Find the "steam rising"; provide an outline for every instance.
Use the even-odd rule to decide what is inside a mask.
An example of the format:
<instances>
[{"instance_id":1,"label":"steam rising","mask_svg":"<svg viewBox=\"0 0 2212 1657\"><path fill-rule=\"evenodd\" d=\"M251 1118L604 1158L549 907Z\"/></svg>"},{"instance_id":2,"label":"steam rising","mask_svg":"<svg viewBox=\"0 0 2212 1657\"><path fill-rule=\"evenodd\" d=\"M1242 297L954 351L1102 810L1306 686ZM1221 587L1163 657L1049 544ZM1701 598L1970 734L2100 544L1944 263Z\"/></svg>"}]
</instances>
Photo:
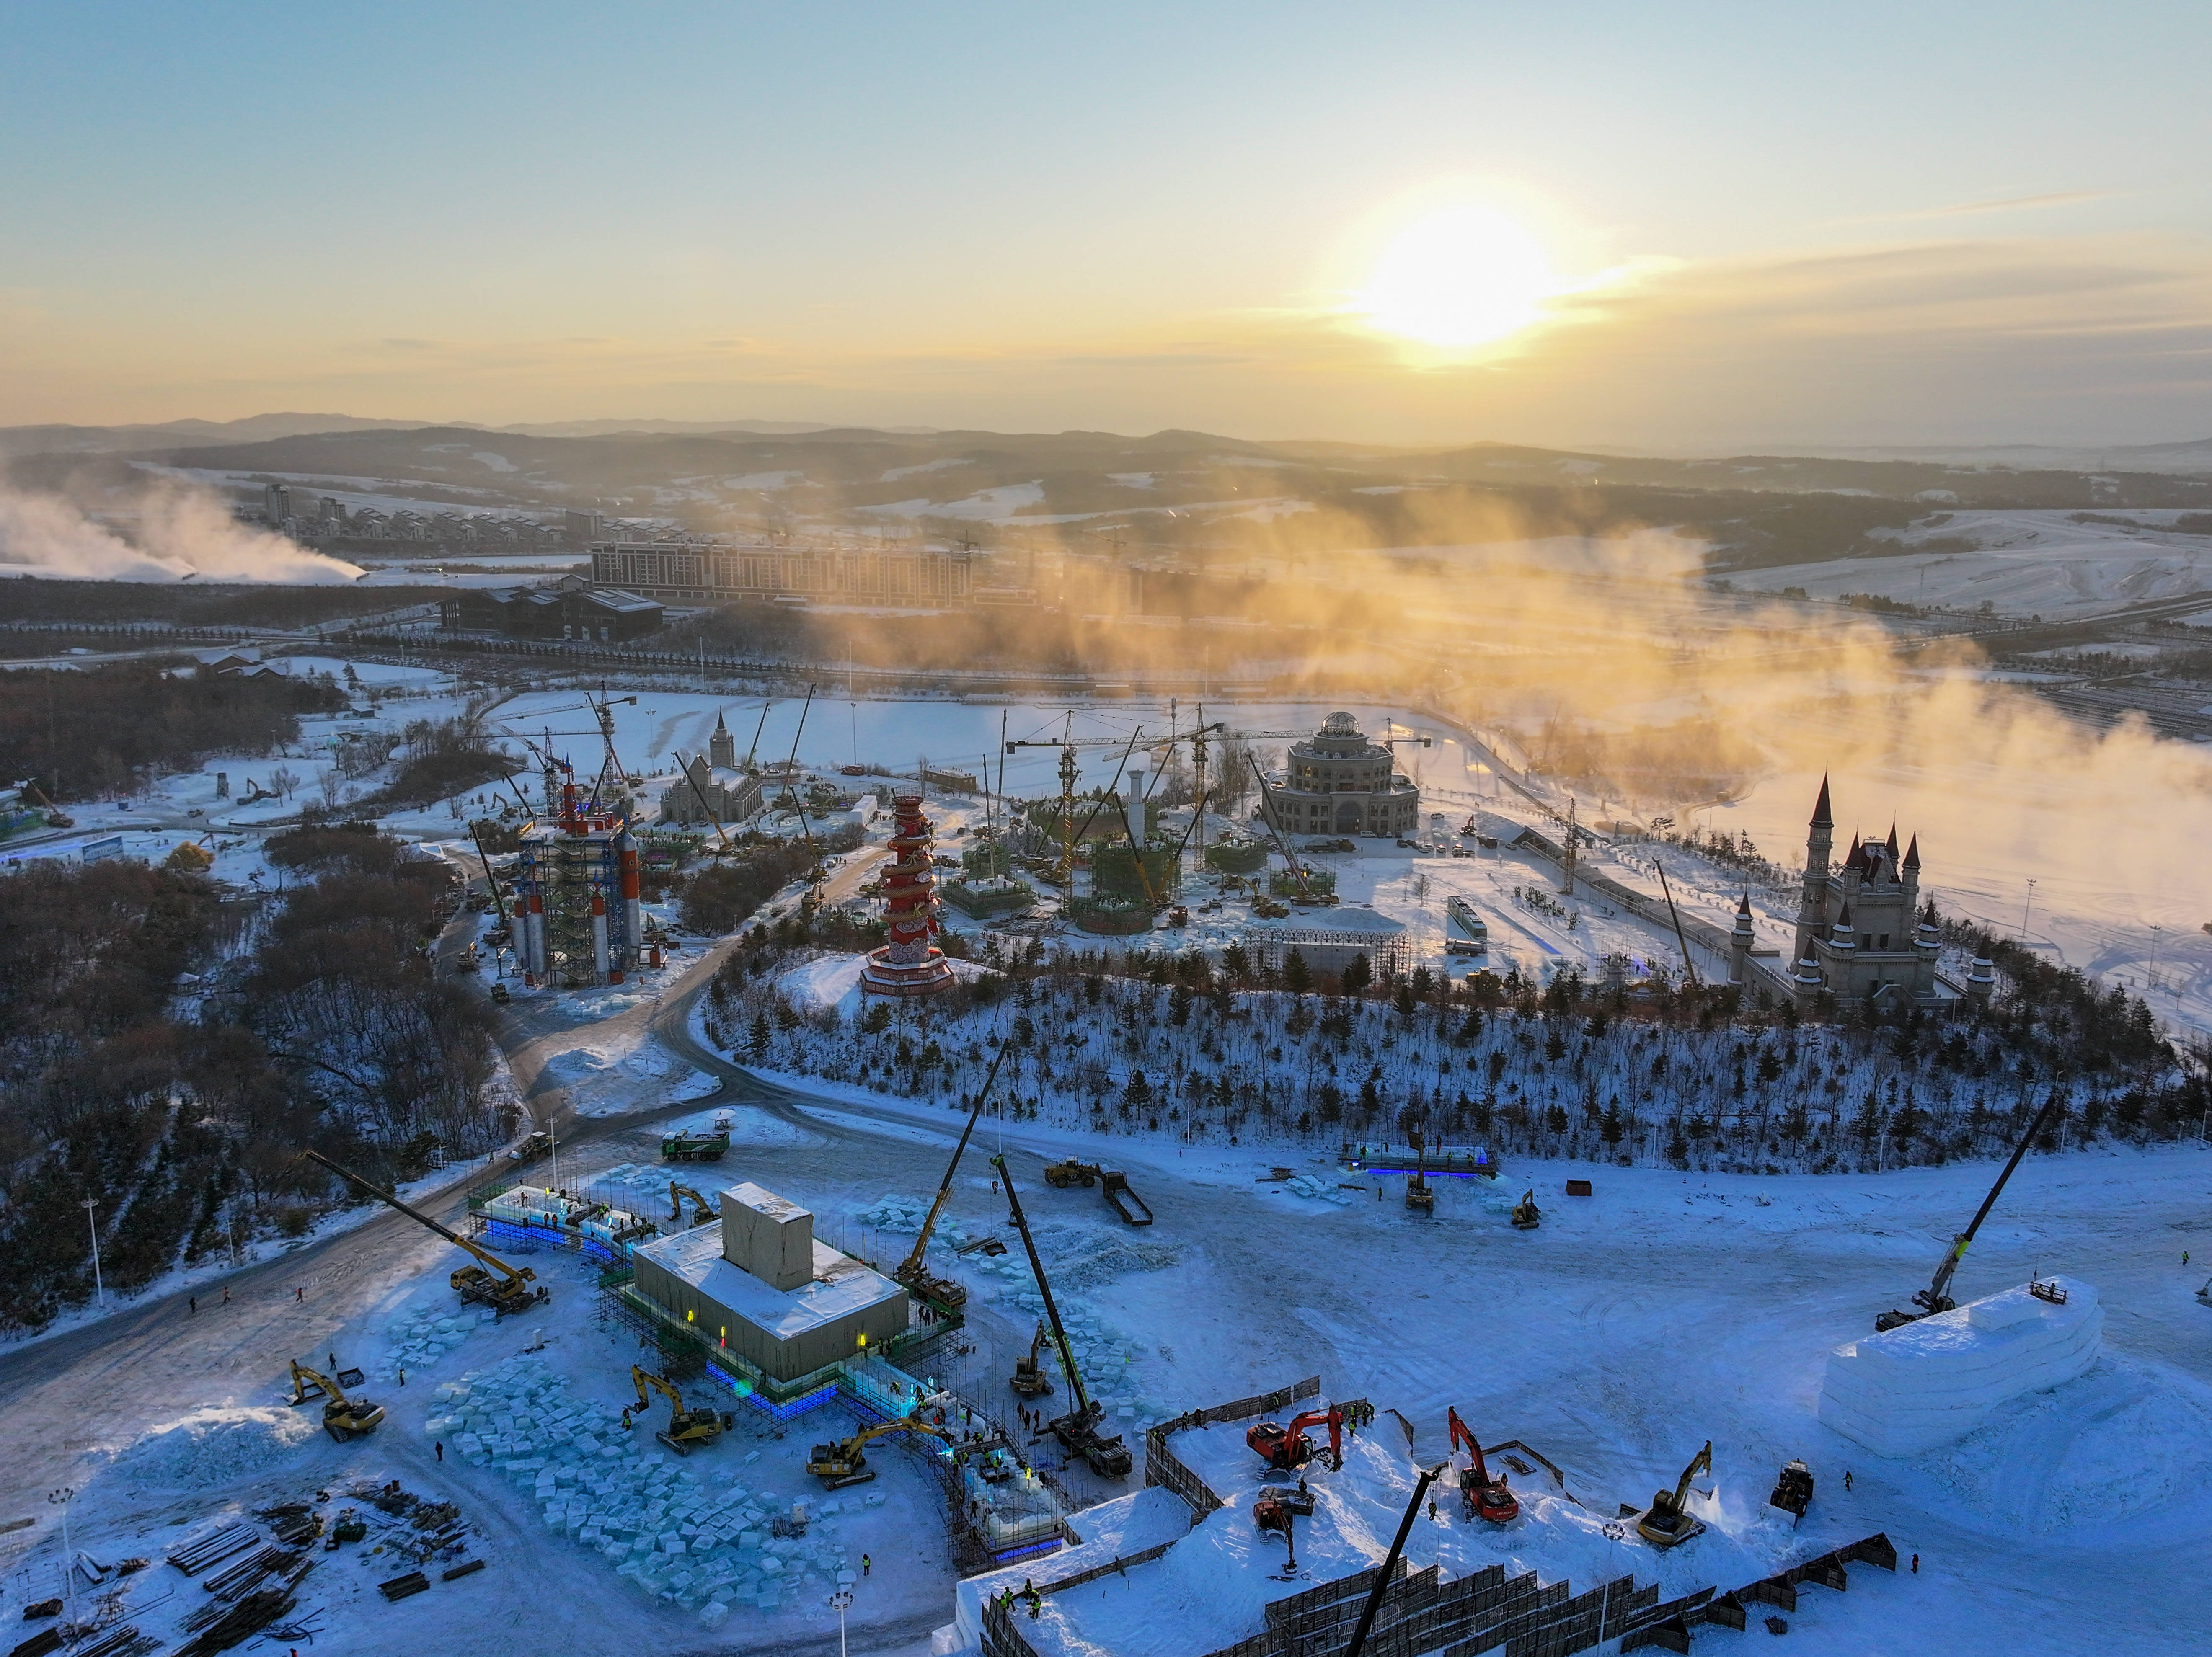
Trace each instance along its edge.
<instances>
[{"instance_id":1,"label":"steam rising","mask_svg":"<svg viewBox=\"0 0 2212 1657\"><path fill-rule=\"evenodd\" d=\"M197 577L231 582L334 585L354 580L366 573L358 567L301 548L285 537L236 522L219 499L204 491L169 487L149 491L138 501L136 539L129 541L93 520L64 498L0 489L0 576L26 573L47 578L166 583Z\"/></svg>"}]
</instances>

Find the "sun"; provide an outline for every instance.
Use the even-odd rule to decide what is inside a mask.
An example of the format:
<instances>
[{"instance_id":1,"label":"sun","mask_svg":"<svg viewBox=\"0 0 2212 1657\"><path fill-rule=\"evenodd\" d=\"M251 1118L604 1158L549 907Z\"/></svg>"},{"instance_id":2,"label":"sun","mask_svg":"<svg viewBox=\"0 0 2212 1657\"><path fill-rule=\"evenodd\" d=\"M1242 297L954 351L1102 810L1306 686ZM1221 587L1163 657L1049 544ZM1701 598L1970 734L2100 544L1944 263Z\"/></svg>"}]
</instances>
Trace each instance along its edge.
<instances>
[{"instance_id":1,"label":"sun","mask_svg":"<svg viewBox=\"0 0 2212 1657\"><path fill-rule=\"evenodd\" d=\"M1468 204L1436 212L1405 228L1384 250L1357 300L1357 309L1377 330L1432 347L1460 350L1492 343L1519 331L1541 318L1545 303L1563 287L1540 244L1521 225L1493 209Z\"/></svg>"}]
</instances>

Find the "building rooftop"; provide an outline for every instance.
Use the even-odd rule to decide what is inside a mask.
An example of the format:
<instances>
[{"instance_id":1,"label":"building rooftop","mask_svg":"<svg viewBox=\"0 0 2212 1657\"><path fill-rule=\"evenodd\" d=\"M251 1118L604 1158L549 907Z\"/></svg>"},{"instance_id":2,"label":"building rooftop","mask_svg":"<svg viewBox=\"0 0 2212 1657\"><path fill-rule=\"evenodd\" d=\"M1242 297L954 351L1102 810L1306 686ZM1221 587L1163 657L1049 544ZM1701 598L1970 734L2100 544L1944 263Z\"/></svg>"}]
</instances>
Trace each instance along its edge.
<instances>
[{"instance_id":1,"label":"building rooftop","mask_svg":"<svg viewBox=\"0 0 2212 1657\"><path fill-rule=\"evenodd\" d=\"M816 1239L812 1243L813 1280L791 1291L781 1291L724 1258L721 1222L715 1221L675 1235L654 1240L635 1251L776 1339L792 1339L811 1330L906 1293L898 1284Z\"/></svg>"}]
</instances>

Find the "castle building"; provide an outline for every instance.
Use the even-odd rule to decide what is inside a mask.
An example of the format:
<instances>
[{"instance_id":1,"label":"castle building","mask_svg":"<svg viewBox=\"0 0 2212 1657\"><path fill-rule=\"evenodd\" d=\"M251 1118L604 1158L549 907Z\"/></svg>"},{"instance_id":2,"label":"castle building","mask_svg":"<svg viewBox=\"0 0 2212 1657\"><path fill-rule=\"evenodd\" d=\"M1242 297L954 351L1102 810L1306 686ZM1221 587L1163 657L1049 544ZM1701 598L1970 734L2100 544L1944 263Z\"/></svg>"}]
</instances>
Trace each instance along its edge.
<instances>
[{"instance_id":1,"label":"castle building","mask_svg":"<svg viewBox=\"0 0 2212 1657\"><path fill-rule=\"evenodd\" d=\"M707 754L682 762L682 774L661 792L658 821L671 825L718 824L725 828L751 817L762 806L763 792L760 777L738 768L733 738L720 715Z\"/></svg>"},{"instance_id":2,"label":"castle building","mask_svg":"<svg viewBox=\"0 0 2212 1657\"><path fill-rule=\"evenodd\" d=\"M1369 740L1351 713L1331 713L1316 735L1291 747L1286 772L1263 790L1263 812L1278 833L1403 837L1417 832L1419 816L1419 789L1395 768L1391 749Z\"/></svg>"},{"instance_id":3,"label":"castle building","mask_svg":"<svg viewBox=\"0 0 2212 1657\"><path fill-rule=\"evenodd\" d=\"M1810 823L1803 890L1790 975L1791 992L1802 1008L1825 992L1844 1005L1863 1005L1885 1011L1911 1005L1940 1009L1956 1004L1961 992L1938 975L1939 940L1932 903L1923 908L1919 897L1921 864L1916 835L1900 856L1894 826L1886 837L1856 836L1840 867L1832 868L1833 822L1827 780L1824 778Z\"/></svg>"}]
</instances>

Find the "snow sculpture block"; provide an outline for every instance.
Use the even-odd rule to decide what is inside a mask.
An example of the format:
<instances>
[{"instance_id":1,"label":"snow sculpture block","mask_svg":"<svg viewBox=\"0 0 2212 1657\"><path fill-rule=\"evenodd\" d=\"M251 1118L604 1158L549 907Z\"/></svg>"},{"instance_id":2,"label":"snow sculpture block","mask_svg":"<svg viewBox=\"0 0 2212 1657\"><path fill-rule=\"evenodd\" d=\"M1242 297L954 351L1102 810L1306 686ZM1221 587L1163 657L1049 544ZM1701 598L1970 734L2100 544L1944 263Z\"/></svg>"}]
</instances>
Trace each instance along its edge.
<instances>
[{"instance_id":1,"label":"snow sculpture block","mask_svg":"<svg viewBox=\"0 0 2212 1657\"><path fill-rule=\"evenodd\" d=\"M1955 1441L1975 1429L1998 1405L2027 1392L2049 1389L2081 1375L2094 1363L2100 1345L2104 1319L2095 1289L2076 1279L2053 1279L2067 1297L2056 1305L2020 1287L1835 1348L1827 1361L1818 1415L1824 1423L1882 1456L1908 1456Z\"/></svg>"}]
</instances>

